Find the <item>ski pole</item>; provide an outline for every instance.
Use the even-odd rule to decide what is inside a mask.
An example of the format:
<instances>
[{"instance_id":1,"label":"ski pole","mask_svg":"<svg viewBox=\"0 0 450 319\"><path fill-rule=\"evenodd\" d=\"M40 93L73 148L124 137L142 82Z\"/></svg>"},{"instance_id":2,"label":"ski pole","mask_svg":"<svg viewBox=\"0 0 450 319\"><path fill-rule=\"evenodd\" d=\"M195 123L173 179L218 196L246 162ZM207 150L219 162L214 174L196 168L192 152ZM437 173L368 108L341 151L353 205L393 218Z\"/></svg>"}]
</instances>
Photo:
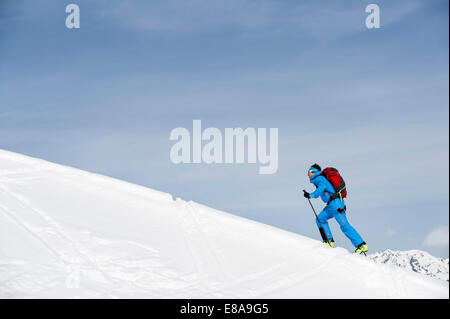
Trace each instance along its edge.
<instances>
[{"instance_id":1,"label":"ski pole","mask_svg":"<svg viewBox=\"0 0 450 319\"><path fill-rule=\"evenodd\" d=\"M324 242L327 241L328 241L328 239L322 226L319 226L319 231ZM307 198L310 205L313 211L317 221L318 221L319 225L321 225L320 221L319 220L315 210L309 198ZM305 192L306 192L306 190L302 190Z\"/></svg>"}]
</instances>

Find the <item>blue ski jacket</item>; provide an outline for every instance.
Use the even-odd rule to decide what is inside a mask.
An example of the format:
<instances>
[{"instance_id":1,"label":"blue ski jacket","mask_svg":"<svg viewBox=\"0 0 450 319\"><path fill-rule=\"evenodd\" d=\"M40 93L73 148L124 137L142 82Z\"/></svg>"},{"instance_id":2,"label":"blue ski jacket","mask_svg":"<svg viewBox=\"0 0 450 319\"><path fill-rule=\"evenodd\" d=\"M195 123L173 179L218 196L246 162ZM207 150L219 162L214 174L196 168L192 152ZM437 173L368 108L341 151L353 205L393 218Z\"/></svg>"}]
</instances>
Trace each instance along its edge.
<instances>
[{"instance_id":1,"label":"blue ski jacket","mask_svg":"<svg viewBox=\"0 0 450 319\"><path fill-rule=\"evenodd\" d=\"M311 177L310 181L312 184L316 186L316 190L312 193L310 195L311 198L317 198L320 196L323 201L323 202L328 203L329 200L331 195L335 193L335 190L328 180L323 176L321 175L322 171L318 171ZM333 204L333 206L337 204L337 207L343 207L343 199L341 203L340 199L335 199L329 204ZM336 201L340 202L339 205Z\"/></svg>"}]
</instances>

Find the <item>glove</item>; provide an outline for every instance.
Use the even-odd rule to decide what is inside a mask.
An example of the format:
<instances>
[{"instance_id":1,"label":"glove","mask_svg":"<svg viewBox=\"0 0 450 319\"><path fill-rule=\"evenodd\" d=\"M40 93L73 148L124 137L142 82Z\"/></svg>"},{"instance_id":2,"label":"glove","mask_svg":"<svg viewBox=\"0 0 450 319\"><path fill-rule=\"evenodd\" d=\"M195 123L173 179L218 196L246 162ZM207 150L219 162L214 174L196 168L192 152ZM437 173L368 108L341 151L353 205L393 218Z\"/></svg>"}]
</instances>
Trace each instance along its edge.
<instances>
[{"instance_id":1,"label":"glove","mask_svg":"<svg viewBox=\"0 0 450 319\"><path fill-rule=\"evenodd\" d=\"M306 192L308 191L303 190L304 194L304 197L309 199L310 197L310 193Z\"/></svg>"}]
</instances>

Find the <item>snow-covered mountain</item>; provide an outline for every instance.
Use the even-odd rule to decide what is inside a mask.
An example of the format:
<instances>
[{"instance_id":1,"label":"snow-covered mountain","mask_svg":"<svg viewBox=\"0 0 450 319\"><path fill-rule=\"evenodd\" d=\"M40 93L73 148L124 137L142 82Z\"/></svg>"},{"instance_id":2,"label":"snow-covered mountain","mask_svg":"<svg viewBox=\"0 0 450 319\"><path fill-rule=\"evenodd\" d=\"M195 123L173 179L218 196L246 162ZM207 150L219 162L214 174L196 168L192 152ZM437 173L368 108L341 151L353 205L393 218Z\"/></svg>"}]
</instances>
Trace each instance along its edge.
<instances>
[{"instance_id":1,"label":"snow-covered mountain","mask_svg":"<svg viewBox=\"0 0 450 319\"><path fill-rule=\"evenodd\" d=\"M0 298L35 298L159 298L449 298L449 284L401 268L378 264L366 257L352 254L342 248L330 248L315 240L230 214L190 201L175 199L169 194L99 175L6 151L0 150Z\"/></svg>"},{"instance_id":2,"label":"snow-covered mountain","mask_svg":"<svg viewBox=\"0 0 450 319\"><path fill-rule=\"evenodd\" d=\"M424 251L417 250L401 251L394 251L388 249L378 253L369 255L371 259L378 263L397 266L425 275L449 282L449 259L437 258Z\"/></svg>"}]
</instances>

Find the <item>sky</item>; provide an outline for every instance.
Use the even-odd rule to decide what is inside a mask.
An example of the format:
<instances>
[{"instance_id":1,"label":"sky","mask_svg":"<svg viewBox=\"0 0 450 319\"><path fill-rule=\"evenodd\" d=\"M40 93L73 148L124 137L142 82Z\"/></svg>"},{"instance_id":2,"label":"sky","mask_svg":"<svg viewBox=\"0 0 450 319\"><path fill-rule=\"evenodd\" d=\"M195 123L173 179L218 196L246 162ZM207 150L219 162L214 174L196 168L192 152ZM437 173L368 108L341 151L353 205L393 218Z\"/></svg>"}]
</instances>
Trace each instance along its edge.
<instances>
[{"instance_id":1,"label":"sky","mask_svg":"<svg viewBox=\"0 0 450 319\"><path fill-rule=\"evenodd\" d=\"M448 259L449 199L449 108L448 1L432 0L379 1L381 29L367 29L365 23L367 1L297 1L254 0L118 1L2 0L0 4L0 148L110 176L152 188L309 237L320 239L311 208L302 195L301 189L315 190L305 174L312 163L338 168L348 185L347 217L368 244L371 251L420 249ZM175 142L168 139L173 128L183 127L191 131L195 119L201 120L203 128L278 128L278 169L275 174L263 175L258 173L259 164L174 164L168 155ZM80 29L67 29L65 7L72 2L80 7ZM332 219L330 225L337 245L350 250L355 249ZM312 200L315 210L320 211L325 205L319 200Z\"/></svg>"}]
</instances>

